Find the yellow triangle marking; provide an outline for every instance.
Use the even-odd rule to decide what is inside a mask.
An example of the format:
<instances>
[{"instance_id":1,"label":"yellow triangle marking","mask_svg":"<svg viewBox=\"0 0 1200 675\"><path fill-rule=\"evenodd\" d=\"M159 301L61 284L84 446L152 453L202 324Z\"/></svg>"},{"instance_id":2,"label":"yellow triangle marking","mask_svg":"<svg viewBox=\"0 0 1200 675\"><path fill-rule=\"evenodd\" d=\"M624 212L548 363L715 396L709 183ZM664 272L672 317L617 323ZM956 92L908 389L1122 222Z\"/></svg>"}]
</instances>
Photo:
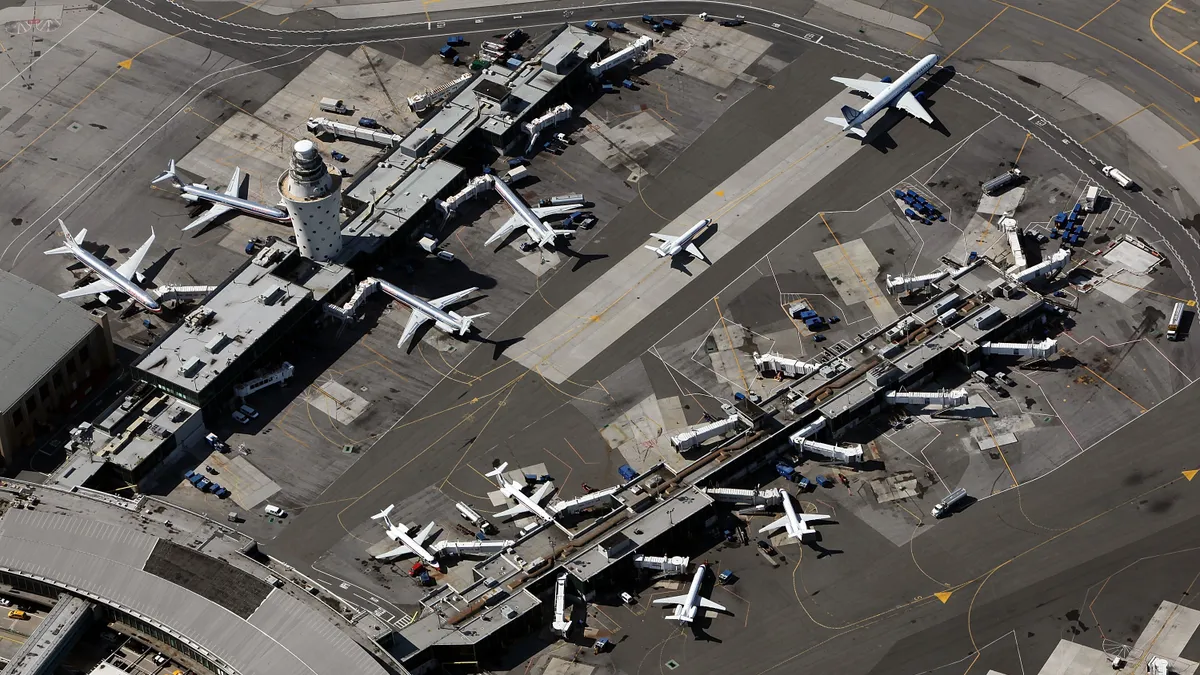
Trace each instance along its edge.
<instances>
[{"instance_id":1,"label":"yellow triangle marking","mask_svg":"<svg viewBox=\"0 0 1200 675\"><path fill-rule=\"evenodd\" d=\"M1181 472L1183 475L1189 482L1193 480L1200 471L1200 470L1186 470Z\"/></svg>"},{"instance_id":2,"label":"yellow triangle marking","mask_svg":"<svg viewBox=\"0 0 1200 675\"><path fill-rule=\"evenodd\" d=\"M944 604L948 602L949 598L951 597L952 591L946 591L934 593L934 596L938 599Z\"/></svg>"},{"instance_id":3,"label":"yellow triangle marking","mask_svg":"<svg viewBox=\"0 0 1200 675\"><path fill-rule=\"evenodd\" d=\"M121 68L128 70L132 68L133 60L131 59L125 59L127 60L119 61L117 65Z\"/></svg>"},{"instance_id":4,"label":"yellow triangle marking","mask_svg":"<svg viewBox=\"0 0 1200 675\"><path fill-rule=\"evenodd\" d=\"M719 197L723 197L726 193L722 190L717 190L714 194Z\"/></svg>"}]
</instances>

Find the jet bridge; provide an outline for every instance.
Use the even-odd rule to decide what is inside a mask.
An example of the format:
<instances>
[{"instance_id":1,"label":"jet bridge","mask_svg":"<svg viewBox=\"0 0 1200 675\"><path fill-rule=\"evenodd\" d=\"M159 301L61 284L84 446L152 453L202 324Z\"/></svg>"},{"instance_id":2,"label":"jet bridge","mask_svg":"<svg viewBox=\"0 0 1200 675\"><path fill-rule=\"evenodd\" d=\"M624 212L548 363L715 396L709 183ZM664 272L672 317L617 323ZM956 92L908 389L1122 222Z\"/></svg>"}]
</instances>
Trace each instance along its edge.
<instances>
[{"instance_id":1,"label":"jet bridge","mask_svg":"<svg viewBox=\"0 0 1200 675\"><path fill-rule=\"evenodd\" d=\"M240 398L244 398L255 392L272 385L284 382L292 377L294 373L294 366L287 362L283 362L279 368L267 374L235 386L234 391L235 395Z\"/></svg>"},{"instance_id":2,"label":"jet bridge","mask_svg":"<svg viewBox=\"0 0 1200 675\"><path fill-rule=\"evenodd\" d=\"M412 111L418 113L422 112L431 106L456 95L472 81L477 73L473 71L468 71L456 78L431 89L426 90L407 98L407 103Z\"/></svg>"},{"instance_id":3,"label":"jet bridge","mask_svg":"<svg viewBox=\"0 0 1200 675\"><path fill-rule=\"evenodd\" d=\"M582 511L611 499L614 494L623 486L614 486L587 494L575 499L557 502L548 507L555 515L566 514L574 514Z\"/></svg>"},{"instance_id":4,"label":"jet bridge","mask_svg":"<svg viewBox=\"0 0 1200 675\"><path fill-rule=\"evenodd\" d=\"M782 503L784 493L778 489L767 489L759 490L728 488L704 488L703 492L717 502L752 505L769 505L776 506Z\"/></svg>"},{"instance_id":5,"label":"jet bridge","mask_svg":"<svg viewBox=\"0 0 1200 675\"><path fill-rule=\"evenodd\" d=\"M690 430L670 438L671 445L681 452L699 447L705 441L734 429L738 426L739 418L736 414L729 417L707 424L695 427Z\"/></svg>"},{"instance_id":6,"label":"jet bridge","mask_svg":"<svg viewBox=\"0 0 1200 675\"><path fill-rule=\"evenodd\" d=\"M572 624L570 615L566 605L566 593L568 577L568 573L564 572L557 578L555 590L555 613L552 622L552 630L565 638Z\"/></svg>"},{"instance_id":7,"label":"jet bridge","mask_svg":"<svg viewBox=\"0 0 1200 675\"><path fill-rule=\"evenodd\" d=\"M950 273L944 270L934 273L916 276L898 276L894 277L890 276L886 276L886 289L889 294L894 294L898 292L905 292L920 289L936 283Z\"/></svg>"},{"instance_id":8,"label":"jet bridge","mask_svg":"<svg viewBox=\"0 0 1200 675\"><path fill-rule=\"evenodd\" d=\"M609 70L631 61L640 60L649 52L653 44L653 39L648 36L641 36L627 47L614 53L602 60L589 66L589 71L593 77L598 77Z\"/></svg>"},{"instance_id":9,"label":"jet bridge","mask_svg":"<svg viewBox=\"0 0 1200 675\"><path fill-rule=\"evenodd\" d=\"M507 549L516 543L512 540L476 540L463 541L440 541L432 545L429 549L435 554L443 552L454 555L477 554L488 554Z\"/></svg>"},{"instance_id":10,"label":"jet bridge","mask_svg":"<svg viewBox=\"0 0 1200 675\"><path fill-rule=\"evenodd\" d=\"M458 207L492 187L492 177L486 174L471 179L465 187L457 193L444 200L435 200L435 207L444 214L448 215L456 211Z\"/></svg>"},{"instance_id":11,"label":"jet bridge","mask_svg":"<svg viewBox=\"0 0 1200 675\"><path fill-rule=\"evenodd\" d=\"M1069 249L1064 248L1059 250L1043 262L1018 272L1013 275L1014 280L1021 283L1026 283L1040 277L1051 277L1066 266L1070 260L1071 254Z\"/></svg>"},{"instance_id":12,"label":"jet bridge","mask_svg":"<svg viewBox=\"0 0 1200 675\"><path fill-rule=\"evenodd\" d=\"M564 103L551 109L545 113L531 120L523 125L523 129L530 136L530 140L527 152L532 150L541 131L571 117L573 110L572 106Z\"/></svg>"},{"instance_id":13,"label":"jet bridge","mask_svg":"<svg viewBox=\"0 0 1200 675\"><path fill-rule=\"evenodd\" d=\"M810 440L806 438L799 438L794 434L789 440L793 446L802 451L820 456L834 462L850 464L860 462L863 456L863 451L861 445L838 446Z\"/></svg>"},{"instance_id":14,"label":"jet bridge","mask_svg":"<svg viewBox=\"0 0 1200 675\"><path fill-rule=\"evenodd\" d=\"M690 558L685 556L654 556L638 555L633 558L633 563L635 568L652 570L668 574L685 574L688 570L690 562Z\"/></svg>"},{"instance_id":15,"label":"jet bridge","mask_svg":"<svg viewBox=\"0 0 1200 675\"><path fill-rule=\"evenodd\" d=\"M309 119L306 126L309 132L314 134L329 133L340 138L349 138L363 141L383 147L397 147L404 140L403 136L386 132L348 124L318 117Z\"/></svg>"},{"instance_id":16,"label":"jet bridge","mask_svg":"<svg viewBox=\"0 0 1200 675\"><path fill-rule=\"evenodd\" d=\"M151 293L157 298L160 303L164 303L187 299L203 298L218 288L215 286L188 286L166 285L155 288Z\"/></svg>"},{"instance_id":17,"label":"jet bridge","mask_svg":"<svg viewBox=\"0 0 1200 675\"><path fill-rule=\"evenodd\" d=\"M1032 341L1025 343L1002 343L994 342L982 343L980 347L984 355L1017 356L1024 356L1036 358L1047 358L1057 352L1057 343L1055 339L1047 338L1037 342Z\"/></svg>"},{"instance_id":18,"label":"jet bridge","mask_svg":"<svg viewBox=\"0 0 1200 675\"><path fill-rule=\"evenodd\" d=\"M964 405L968 402L968 393L965 387L948 391L932 392L907 392L895 391L885 393L885 399L889 404L938 405L945 407L952 407Z\"/></svg>"},{"instance_id":19,"label":"jet bridge","mask_svg":"<svg viewBox=\"0 0 1200 675\"><path fill-rule=\"evenodd\" d=\"M1027 259L1022 247L1020 240L1020 235L1016 220L1011 218L1006 218L1001 223L1005 229L1016 269L1021 270L1025 269L1028 265Z\"/></svg>"},{"instance_id":20,"label":"jet bridge","mask_svg":"<svg viewBox=\"0 0 1200 675\"><path fill-rule=\"evenodd\" d=\"M760 372L771 372L790 377L800 377L812 374L819 370L819 365L785 357L776 353L760 355L756 351L753 355L756 370Z\"/></svg>"}]
</instances>

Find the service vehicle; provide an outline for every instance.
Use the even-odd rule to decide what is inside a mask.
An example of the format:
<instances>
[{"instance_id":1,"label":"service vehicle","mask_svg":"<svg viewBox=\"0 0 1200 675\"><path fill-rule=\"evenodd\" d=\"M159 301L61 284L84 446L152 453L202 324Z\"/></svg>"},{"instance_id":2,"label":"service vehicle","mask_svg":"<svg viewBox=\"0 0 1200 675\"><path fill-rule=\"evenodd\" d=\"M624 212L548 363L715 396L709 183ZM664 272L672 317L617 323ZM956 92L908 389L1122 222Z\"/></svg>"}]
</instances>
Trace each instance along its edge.
<instances>
[{"instance_id":1,"label":"service vehicle","mask_svg":"<svg viewBox=\"0 0 1200 675\"><path fill-rule=\"evenodd\" d=\"M1112 166L1106 166L1101 169L1102 174L1112 179L1121 187L1127 189L1131 189L1136 186L1135 182L1124 173Z\"/></svg>"},{"instance_id":2,"label":"service vehicle","mask_svg":"<svg viewBox=\"0 0 1200 675\"><path fill-rule=\"evenodd\" d=\"M341 99L329 98L322 98L319 104L319 108L323 111L339 114L347 114L351 112L351 110L345 106L343 101Z\"/></svg>"},{"instance_id":3,"label":"service vehicle","mask_svg":"<svg viewBox=\"0 0 1200 675\"><path fill-rule=\"evenodd\" d=\"M268 505L263 509L267 514L281 518L287 517L287 512L283 509L277 506L273 505Z\"/></svg>"},{"instance_id":4,"label":"service vehicle","mask_svg":"<svg viewBox=\"0 0 1200 675\"><path fill-rule=\"evenodd\" d=\"M932 509L931 514L934 518L940 518L949 514L962 505L963 500L967 499L967 491L960 487L951 492L950 494L938 502Z\"/></svg>"},{"instance_id":5,"label":"service vehicle","mask_svg":"<svg viewBox=\"0 0 1200 675\"><path fill-rule=\"evenodd\" d=\"M251 407L244 404L239 407L239 411L248 418L253 419L257 418L259 414L256 410Z\"/></svg>"}]
</instances>

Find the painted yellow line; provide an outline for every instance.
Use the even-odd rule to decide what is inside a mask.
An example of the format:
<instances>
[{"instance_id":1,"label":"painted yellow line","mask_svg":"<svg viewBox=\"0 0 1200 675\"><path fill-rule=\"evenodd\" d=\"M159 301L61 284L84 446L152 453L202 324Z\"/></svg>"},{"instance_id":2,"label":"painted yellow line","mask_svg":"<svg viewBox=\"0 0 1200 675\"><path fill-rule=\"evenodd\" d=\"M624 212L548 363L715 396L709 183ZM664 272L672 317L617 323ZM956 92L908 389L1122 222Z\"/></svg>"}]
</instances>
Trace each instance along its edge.
<instances>
[{"instance_id":1,"label":"painted yellow line","mask_svg":"<svg viewBox=\"0 0 1200 675\"><path fill-rule=\"evenodd\" d=\"M1109 74L1104 71L1098 68L1097 67L1094 71L1103 76L1107 76Z\"/></svg>"},{"instance_id":2,"label":"painted yellow line","mask_svg":"<svg viewBox=\"0 0 1200 675\"><path fill-rule=\"evenodd\" d=\"M820 211L819 216L837 245L843 257L855 274L861 283L868 292L870 297L878 307L879 303L880 305L878 296L867 282L864 276L859 272L840 241L825 218L824 213Z\"/></svg>"},{"instance_id":3,"label":"painted yellow line","mask_svg":"<svg viewBox=\"0 0 1200 675\"><path fill-rule=\"evenodd\" d=\"M1064 55L1073 60L1079 60L1075 56L1069 53L1063 52Z\"/></svg>"},{"instance_id":4,"label":"painted yellow line","mask_svg":"<svg viewBox=\"0 0 1200 675\"><path fill-rule=\"evenodd\" d=\"M929 9L929 5L925 4L914 16L913 19L918 19L923 13Z\"/></svg>"},{"instance_id":5,"label":"painted yellow line","mask_svg":"<svg viewBox=\"0 0 1200 675\"><path fill-rule=\"evenodd\" d=\"M1032 42L1040 46L1044 46L1044 43L1035 39L1031 39Z\"/></svg>"},{"instance_id":6,"label":"painted yellow line","mask_svg":"<svg viewBox=\"0 0 1200 675\"><path fill-rule=\"evenodd\" d=\"M1014 165L1019 164L1020 158L1026 145L1032 134L1027 132L1017 156L1014 161Z\"/></svg>"},{"instance_id":7,"label":"painted yellow line","mask_svg":"<svg viewBox=\"0 0 1200 675\"><path fill-rule=\"evenodd\" d=\"M1009 9L1009 5L1005 5L994 17L985 24L957 48L943 59L943 63L951 58L967 44L982 32Z\"/></svg>"},{"instance_id":8,"label":"painted yellow line","mask_svg":"<svg viewBox=\"0 0 1200 675\"><path fill-rule=\"evenodd\" d=\"M1199 142L1200 142L1200 138L1198 138L1193 140L1179 146L1178 149L1181 150L1185 148L1189 147Z\"/></svg>"},{"instance_id":9,"label":"painted yellow line","mask_svg":"<svg viewBox=\"0 0 1200 675\"><path fill-rule=\"evenodd\" d=\"M1190 44L1183 48L1179 50L1178 49L1178 53L1182 55L1182 54L1190 49L1195 46L1198 42L1193 40Z\"/></svg>"},{"instance_id":10,"label":"painted yellow line","mask_svg":"<svg viewBox=\"0 0 1200 675\"><path fill-rule=\"evenodd\" d=\"M1115 123L1079 142L1081 143L1085 143L1097 137L1118 126L1124 122L1149 108L1151 104L1147 104L1138 110Z\"/></svg>"},{"instance_id":11,"label":"painted yellow line","mask_svg":"<svg viewBox=\"0 0 1200 675\"><path fill-rule=\"evenodd\" d=\"M926 38L920 35L907 31L905 31L906 34L911 37L924 41Z\"/></svg>"},{"instance_id":12,"label":"painted yellow line","mask_svg":"<svg viewBox=\"0 0 1200 675\"><path fill-rule=\"evenodd\" d=\"M1176 7L1168 2L1165 6L1167 8L1182 14L1187 14L1186 10Z\"/></svg>"},{"instance_id":13,"label":"painted yellow line","mask_svg":"<svg viewBox=\"0 0 1200 675\"><path fill-rule=\"evenodd\" d=\"M1120 2L1120 0L1113 0L1113 2L1107 6L1102 10L1086 22L1075 30L1080 31L1097 18L1106 12L1114 6Z\"/></svg>"}]
</instances>

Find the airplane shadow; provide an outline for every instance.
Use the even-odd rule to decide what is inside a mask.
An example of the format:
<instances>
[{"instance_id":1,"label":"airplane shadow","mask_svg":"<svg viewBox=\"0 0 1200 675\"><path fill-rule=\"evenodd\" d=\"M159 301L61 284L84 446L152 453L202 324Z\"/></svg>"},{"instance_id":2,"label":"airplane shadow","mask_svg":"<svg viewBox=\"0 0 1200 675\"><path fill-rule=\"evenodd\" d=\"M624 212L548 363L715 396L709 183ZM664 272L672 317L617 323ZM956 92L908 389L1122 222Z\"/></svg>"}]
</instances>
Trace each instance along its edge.
<instances>
[{"instance_id":1,"label":"airplane shadow","mask_svg":"<svg viewBox=\"0 0 1200 675\"><path fill-rule=\"evenodd\" d=\"M695 260L698 260L711 267L711 261L704 257L697 258L684 250L678 255L672 257L670 267L679 271L690 277L695 275L687 268L688 264ZM717 231L719 223L713 222L690 242L697 247L703 255L703 244L709 240Z\"/></svg>"},{"instance_id":2,"label":"airplane shadow","mask_svg":"<svg viewBox=\"0 0 1200 675\"><path fill-rule=\"evenodd\" d=\"M609 254L587 254L575 251L565 245L553 247L556 252L560 252L576 261L572 268L572 272L578 271L586 264L609 257Z\"/></svg>"},{"instance_id":3,"label":"airplane shadow","mask_svg":"<svg viewBox=\"0 0 1200 675\"><path fill-rule=\"evenodd\" d=\"M934 121L928 126L944 136L948 137L952 134L933 111L938 102L931 100L934 94L949 83L957 73L953 66L945 66L927 78L921 85L910 92L928 110ZM867 131L867 135L863 140L863 144L872 146L883 155L897 148L898 144L889 133L895 126L908 117L907 113L896 108L889 107L881 118Z\"/></svg>"},{"instance_id":4,"label":"airplane shadow","mask_svg":"<svg viewBox=\"0 0 1200 675\"><path fill-rule=\"evenodd\" d=\"M181 250L182 247L176 246L165 251L165 253L156 260L141 273L144 286L149 286L154 283L157 276L165 267L176 251Z\"/></svg>"}]
</instances>

